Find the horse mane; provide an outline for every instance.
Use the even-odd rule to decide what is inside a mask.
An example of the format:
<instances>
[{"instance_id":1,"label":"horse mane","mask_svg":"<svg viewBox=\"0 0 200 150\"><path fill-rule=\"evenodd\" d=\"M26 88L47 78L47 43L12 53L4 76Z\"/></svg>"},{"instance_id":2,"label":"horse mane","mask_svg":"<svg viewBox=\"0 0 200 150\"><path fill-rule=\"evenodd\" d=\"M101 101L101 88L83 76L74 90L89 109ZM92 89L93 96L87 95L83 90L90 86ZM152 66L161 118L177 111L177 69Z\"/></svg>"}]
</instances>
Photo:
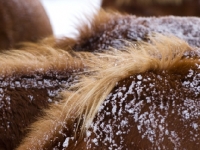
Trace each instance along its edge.
<instances>
[{"instance_id":1,"label":"horse mane","mask_svg":"<svg viewBox=\"0 0 200 150\"><path fill-rule=\"evenodd\" d=\"M99 53L89 54L88 58L84 58L84 63L87 69L85 73L81 77L80 81L69 89L61 93L63 98L60 104L54 105L45 111L45 115L37 120L31 127L31 131L17 149L24 149L28 148L33 149L40 149L45 146L55 136L67 125L67 126L74 123L70 122L70 118L78 118L81 125L81 133L84 134L85 130L90 126L102 103L116 85L118 81L135 74L150 71L158 71L167 70L176 73L180 73L187 70L196 63L199 63L199 60L189 58L194 56L199 58L199 51L191 47L184 41L172 36L164 36L159 34L155 34L149 37L150 41L145 43L145 42L134 43L129 41L127 46L120 50L114 49Z\"/></svg>"},{"instance_id":2,"label":"horse mane","mask_svg":"<svg viewBox=\"0 0 200 150\"><path fill-rule=\"evenodd\" d=\"M54 41L53 39L47 40L46 39L40 43L35 44L33 43L23 43L21 44L19 49L15 49L7 51L1 51L0 54L0 70L1 76L10 76L20 74L24 75L27 74L36 73L40 73L44 74L48 71L50 70L59 71L72 71L78 69L83 68L83 62L77 57L72 56L72 53L70 53L70 49L66 50L57 49L53 47L53 44L51 45L47 43Z\"/></svg>"},{"instance_id":3,"label":"horse mane","mask_svg":"<svg viewBox=\"0 0 200 150\"><path fill-rule=\"evenodd\" d=\"M79 115L76 116L79 117L84 114L84 119L82 127L82 132L89 127L97 112L100 106L105 99L114 87L119 81L128 77L132 75L149 71L153 71L172 70L176 69L182 65L183 69L179 68L179 71L185 70L186 68L190 67L190 62L195 63L190 60L184 58L185 53L193 50L187 43L175 37L171 36L167 37L159 34L157 34L150 38L151 43L139 42L139 45L133 45L136 43L129 43L130 45L120 50L113 49L103 53L98 53L92 56L91 57L86 66L89 68L89 75L84 75L78 84L74 85L69 89L71 90L75 89L75 92L69 96L66 100L63 108L63 112L68 119L72 112ZM64 110L68 110L66 114ZM198 62L200 60L193 60ZM77 108L73 106L79 107Z\"/></svg>"}]
</instances>

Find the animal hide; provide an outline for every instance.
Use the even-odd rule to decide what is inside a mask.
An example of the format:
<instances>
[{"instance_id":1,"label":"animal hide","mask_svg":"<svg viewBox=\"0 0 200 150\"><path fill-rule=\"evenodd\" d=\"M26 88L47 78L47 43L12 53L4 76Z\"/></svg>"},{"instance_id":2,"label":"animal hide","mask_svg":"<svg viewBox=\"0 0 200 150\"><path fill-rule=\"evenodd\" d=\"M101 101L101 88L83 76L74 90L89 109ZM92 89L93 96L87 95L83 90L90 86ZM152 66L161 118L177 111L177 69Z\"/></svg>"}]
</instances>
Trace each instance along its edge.
<instances>
[{"instance_id":1,"label":"animal hide","mask_svg":"<svg viewBox=\"0 0 200 150\"><path fill-rule=\"evenodd\" d=\"M68 71L62 72L63 68L68 61L68 56L72 61L72 66L78 63L72 59L80 61L80 64L83 64L78 67L78 74L75 75L78 80L76 83L65 89L61 89L60 100L47 108L36 122L32 124L30 130L20 145L17 149L155 149L156 148L164 149L198 149L200 140L199 127L199 110L200 91L200 52L199 47L199 40L197 39L199 19L194 17L181 17L140 18L139 17L102 12L93 21L91 27L83 26L80 28L80 37L76 39L67 38L57 42L51 48L46 45L43 48L51 49L53 52L50 58L46 52L39 55L42 58L48 59L46 65L49 66L55 74L52 77L59 77L60 72L53 69L57 69L57 64L64 64L63 67L58 67L62 73L66 74ZM37 63L39 66L33 68L38 70L43 63ZM69 52L69 47L74 50ZM20 64L19 69L23 70ZM56 54L55 60L53 56ZM13 71L14 75L16 71ZM44 87L45 90L49 90Z\"/></svg>"},{"instance_id":2,"label":"animal hide","mask_svg":"<svg viewBox=\"0 0 200 150\"><path fill-rule=\"evenodd\" d=\"M56 104L62 98L57 94L61 91L67 88L73 81L77 79L73 74L83 69L83 65L82 61L77 58L71 56L70 51L66 51L50 47L50 44L46 45L44 43L30 44L26 43L21 49L16 50L4 51L0 53L0 109L0 134L0 147L7 149L14 149L18 145L22 138L28 131L27 127L36 120L36 117L42 115L41 111L45 108L48 108L50 104Z\"/></svg>"},{"instance_id":3,"label":"animal hide","mask_svg":"<svg viewBox=\"0 0 200 150\"><path fill-rule=\"evenodd\" d=\"M109 9L119 11L124 13L135 14L133 15L144 16L164 16L168 15L183 16L200 16L200 5L199 1L195 0L103 0L102 5L103 8L105 9Z\"/></svg>"}]
</instances>

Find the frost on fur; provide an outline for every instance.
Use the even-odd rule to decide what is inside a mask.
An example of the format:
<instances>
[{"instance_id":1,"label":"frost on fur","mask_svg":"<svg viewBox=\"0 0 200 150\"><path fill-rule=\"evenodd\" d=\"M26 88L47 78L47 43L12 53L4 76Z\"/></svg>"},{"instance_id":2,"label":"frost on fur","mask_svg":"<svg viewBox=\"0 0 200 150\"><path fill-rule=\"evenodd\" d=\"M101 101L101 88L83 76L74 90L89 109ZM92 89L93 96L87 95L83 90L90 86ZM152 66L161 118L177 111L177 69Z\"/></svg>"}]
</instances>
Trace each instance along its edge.
<instances>
[{"instance_id":1,"label":"frost on fur","mask_svg":"<svg viewBox=\"0 0 200 150\"><path fill-rule=\"evenodd\" d=\"M169 114L173 115L173 112L167 108L166 104L180 110L183 108L185 110L189 109L189 104L185 105L189 99L188 96L194 101L194 107L198 109L198 101L200 95L198 91L199 83L196 83L193 87L189 86L185 86L185 81L192 82L198 82L199 76L199 50L191 47L185 42L173 36L166 36L155 34L148 43L129 43L129 46L119 50L114 49L103 53L88 54L91 55L84 61L87 68L86 74L82 75L80 81L69 89L71 91L62 92L63 98L62 103L46 110L46 114L32 125L32 130L22 143L18 149L24 149L28 148L35 149L39 149L56 147L62 148L64 142L68 141L67 148L92 148L96 147L100 144L105 148L109 147L130 148L131 145L136 148L145 148L145 142L152 148L158 146L162 148L169 145L170 148L180 148L188 147L183 144L186 138L180 138L180 134L184 128L179 127L180 130L175 130L176 126L163 127L161 122L156 122L155 120L160 120L161 114L165 108L166 118L172 119ZM145 113L142 107L146 108L149 115L154 116L154 126L152 124L152 132L159 133L159 137L149 134L145 126L138 119L145 121L140 119L140 114L145 117ZM123 114L121 119L129 116L137 111L139 116L133 120L117 120L114 114L119 113ZM194 114L192 128L196 130L199 123L198 114ZM199 146L194 142L200 138L197 130L197 137L191 141L187 141L190 146L194 148ZM185 90L189 91L189 96L180 93L179 89ZM101 127L104 125L116 132L108 132ZM161 128L167 129L170 135L160 133ZM135 132L137 136L130 141L125 141L131 134L133 137ZM116 143L117 138L122 138L121 141L127 143L123 145ZM181 113L174 116L175 118L180 117L184 119L186 114ZM175 97L166 95L171 95L170 88L176 90ZM109 141L101 140L105 136L112 138L113 142ZM120 134L127 123L126 130L131 132ZM166 86L159 88L159 82L166 83ZM151 113L147 110L152 107L159 107L159 109L152 109ZM175 99L180 104L175 107L170 101L176 104ZM176 119L177 124L181 124L182 119ZM130 101L134 99L135 105L132 105ZM56 145L55 139L61 139ZM147 98L144 93L152 95ZM145 87L149 87L150 91L146 91ZM137 139L143 143L140 146ZM165 123L170 124L171 122L167 120ZM119 125L120 129L116 127L113 125ZM120 122L125 124L120 127ZM157 90L154 96L154 91L150 90ZM126 90L128 95L124 96ZM159 92L166 92L162 98L163 93ZM171 139L166 141L163 138ZM183 122L189 126L188 122ZM192 78L188 77L190 73ZM167 80L162 82L159 80ZM123 105L119 104L123 101ZM145 140L141 140L144 136ZM108 133L113 133L112 136ZM138 126L133 126L135 124Z\"/></svg>"}]
</instances>

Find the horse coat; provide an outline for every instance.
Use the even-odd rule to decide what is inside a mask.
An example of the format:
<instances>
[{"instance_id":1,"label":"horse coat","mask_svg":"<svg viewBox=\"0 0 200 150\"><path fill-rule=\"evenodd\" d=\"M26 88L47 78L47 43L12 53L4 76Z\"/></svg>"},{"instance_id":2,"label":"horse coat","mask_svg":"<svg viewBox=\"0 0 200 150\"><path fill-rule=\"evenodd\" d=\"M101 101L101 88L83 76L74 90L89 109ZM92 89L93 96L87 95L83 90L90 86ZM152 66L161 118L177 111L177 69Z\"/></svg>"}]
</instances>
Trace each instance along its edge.
<instances>
[{"instance_id":1,"label":"horse coat","mask_svg":"<svg viewBox=\"0 0 200 150\"><path fill-rule=\"evenodd\" d=\"M145 29L139 31L136 25L140 26L143 22L137 23L141 20L150 19L152 24L155 22L162 22L162 30L151 28L150 24L146 25L146 33L158 30L162 33L169 24L172 25L181 21L185 22L186 18L173 17L149 18L138 18L130 16L122 16L118 14L107 14L107 16L98 16L97 21L92 24L92 30L87 31L86 35L82 29L80 38L71 46L77 53L88 55L87 59L83 59L86 67L86 73L80 76L80 81L69 89L62 92L63 98L59 105L53 106L45 111L45 115L31 126L32 129L17 149L49 149L54 148L63 149L148 149L163 148L170 149L196 149L199 145L199 111L199 102L200 98L199 91L199 49L188 45L187 43L180 39L172 36L164 36L155 34L155 37L146 37L144 33ZM195 32L182 32L182 39L186 39L193 46L198 46L198 40L191 38L193 40L188 40L186 34L197 34L198 30ZM178 23L175 29L168 29L168 33L179 34L181 30L188 31L187 24L180 29ZM113 47L103 53L97 53L79 52L82 51L101 51L109 47ZM56 45L59 47L65 47L69 38ZM199 22L198 18L188 18L194 22ZM145 38L146 43L134 43ZM121 40L117 39L121 36Z\"/></svg>"},{"instance_id":2,"label":"horse coat","mask_svg":"<svg viewBox=\"0 0 200 150\"><path fill-rule=\"evenodd\" d=\"M199 1L193 0L103 0L102 3L102 7L105 9L110 9L120 11L120 12L132 14L140 16L164 16L168 15L183 16L199 16L200 14L200 7L199 9L200 4Z\"/></svg>"},{"instance_id":3,"label":"horse coat","mask_svg":"<svg viewBox=\"0 0 200 150\"><path fill-rule=\"evenodd\" d=\"M45 108L47 108L50 104L59 102L60 97L56 97L59 91L63 90L68 86L76 79L72 73L77 72L83 68L83 63L78 59L71 56L70 52L53 48L49 46L37 43L38 44L26 44L23 49L13 50L1 52L0 57L1 61L0 86L0 110L1 114L0 125L0 147L6 149L14 149L19 143L24 135L28 132L27 128L29 124L34 122L37 116L41 115L41 111Z\"/></svg>"},{"instance_id":4,"label":"horse coat","mask_svg":"<svg viewBox=\"0 0 200 150\"><path fill-rule=\"evenodd\" d=\"M137 120L131 119L131 112L133 105L123 111L121 116L118 121L115 121L112 113L120 112L120 106L114 106L109 99L109 95L114 95L115 90L124 89L121 93L121 96L127 92L129 86L132 86L132 90L138 89L142 94L142 89L137 84L132 85L132 81L143 80L143 76L152 79L149 82L150 91L146 93L150 99L152 106L160 106L158 100L153 101L156 96L162 93L157 92L160 88L157 83L153 90L153 82L160 83L166 83L157 80L167 78L166 81L167 86L166 90L168 95L171 88L178 89L182 91L190 89L190 87L184 87L182 83L186 78L190 69L194 69L194 75L198 75L199 68L198 67L199 50L193 46L198 46L199 42L196 37L199 33L198 27L199 19L194 17L189 18L171 17L149 18L138 18L134 16L122 15L115 13L108 13L101 11L92 22L91 27L83 26L79 29L81 35L76 39L69 39L44 41L44 43L33 44L29 44L19 50L13 50L9 52L4 52L0 54L2 58L2 82L6 83L2 91L2 103L5 103L2 108L2 132L1 143L2 147L9 149L16 147L24 136L26 137L17 149L46 149L59 148L92 149L105 148L105 149L118 147L131 149L133 147L140 149L144 149L143 145L153 148L163 145L169 148L179 147L186 138L173 142L174 137L170 135L166 136L167 140L162 141L162 137L152 136L153 140L151 141L148 134L142 136L146 130L142 129L140 133ZM96 134L95 127L95 123L99 128L101 124L108 124L114 122L110 126L114 133L119 131L117 126L113 127L113 124L120 125L123 119L128 116L127 124L134 124L134 126L127 126L123 128L124 133L121 137L108 135L108 130L101 130L105 127L103 125ZM147 96L135 96L133 91L131 98L124 101L123 106L129 103L144 103L148 110L149 106L144 100ZM165 34L173 34L182 38L168 37L155 34L155 39L147 36L153 32L159 32ZM191 98L195 101L194 104L197 109L198 92L195 98L191 89ZM196 142L198 138L198 133L197 138L189 143L190 146L194 148L198 146ZM174 95L179 99L181 104L185 101L185 96ZM156 129L151 131L161 136L158 126L154 126ZM105 115L112 111L109 116L101 119L99 113ZM78 83L71 87L70 83L77 82L73 80L78 78ZM123 81L128 84L125 90L122 85ZM197 79L197 85L193 88L198 91L199 84ZM108 108L104 108L104 102L108 101ZM117 104L121 99L119 93L119 98L115 99ZM170 132L175 126L168 128L164 126ZM176 119L178 124L182 125L180 119ZM113 143L110 141L111 137L117 141ZM186 129L181 128L175 135ZM166 95L163 101L169 102ZM197 127L199 123L194 121L194 126ZM162 111L154 109L154 113ZM144 39L146 43L139 44ZM196 81L196 76L190 79ZM109 51L105 53L98 53L96 52ZM32 122L31 129L27 128ZM160 24L164 28L157 28ZM190 45L180 39L186 40ZM185 66L182 71L180 66ZM38 121L36 121L36 116L39 116ZM132 139L126 140L131 135ZM126 143L120 143L120 141L126 141ZM102 142L104 138L108 141ZM189 20L192 23L185 23ZM167 27L174 26L174 29ZM49 108L44 111L41 111L45 108ZM137 130L136 139L134 137ZM157 26L153 27L154 22ZM103 112L107 109L108 113ZM138 113L143 111L138 110ZM165 116L169 118L174 117ZM135 99L136 101L130 102Z\"/></svg>"},{"instance_id":5,"label":"horse coat","mask_svg":"<svg viewBox=\"0 0 200 150\"><path fill-rule=\"evenodd\" d=\"M200 79L200 53L199 49L190 47L186 42L174 37L168 37L160 35L155 35L155 37L150 37L150 43L143 43L139 44L131 43L121 51L115 49L102 53L91 54L84 62L88 68L86 74L82 76L78 83L70 88L71 91L62 91L63 99L60 104L53 106L46 110L44 116L32 125L32 130L17 149L80 149L153 149L157 148L164 149L197 149L199 146L199 121Z\"/></svg>"}]
</instances>

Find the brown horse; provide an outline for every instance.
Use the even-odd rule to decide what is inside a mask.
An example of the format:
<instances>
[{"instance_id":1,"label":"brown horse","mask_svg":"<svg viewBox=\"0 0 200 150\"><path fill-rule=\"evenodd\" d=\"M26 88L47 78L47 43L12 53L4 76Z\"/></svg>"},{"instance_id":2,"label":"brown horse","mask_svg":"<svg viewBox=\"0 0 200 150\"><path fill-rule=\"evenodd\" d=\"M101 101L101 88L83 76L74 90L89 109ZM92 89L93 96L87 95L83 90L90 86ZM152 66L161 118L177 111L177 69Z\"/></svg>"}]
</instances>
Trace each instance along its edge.
<instances>
[{"instance_id":1,"label":"brown horse","mask_svg":"<svg viewBox=\"0 0 200 150\"><path fill-rule=\"evenodd\" d=\"M40 2L40 0L9 0L3 0L1 1L0 2L0 49L10 49L14 47L17 43L26 41L30 41L35 42L53 34L50 22L44 9Z\"/></svg>"},{"instance_id":2,"label":"brown horse","mask_svg":"<svg viewBox=\"0 0 200 150\"><path fill-rule=\"evenodd\" d=\"M184 78L190 66L197 71L190 57L195 59L194 63L196 62L198 50L194 50L184 42L176 38L170 38L162 36L158 36L156 40L150 40L146 35L152 32L159 32L165 34L174 34L185 40L192 46L199 46L199 42L197 38L199 33L198 26L200 20L197 18L163 17L159 18L138 18L133 16L108 13L101 11L92 23L91 28L83 25L80 29L80 37L76 39L71 39L67 38L58 42L54 40L46 41L36 44L29 44L18 50L14 50L0 53L0 63L2 68L0 74L2 78L1 101L2 103L0 128L1 132L0 143L2 148L9 149L15 148L19 143L26 133L30 133L18 149L46 149L67 147L78 148L86 148L86 144L83 140L84 137L86 141L86 133L91 134L90 140L94 135L92 125L96 114L99 107L110 93L114 93L114 86L116 82L120 83L129 78L136 77L140 73L145 73L142 75L153 77L152 81L157 80L160 70L165 71L159 75L165 79L165 73L169 75L170 86L177 82L170 80L171 79L176 79L176 75ZM152 43L140 47L145 51L137 51L138 47L136 42L135 48L132 43L143 40ZM140 68L144 65L154 56L155 50L159 52L155 57L156 61L146 68ZM81 77L80 71L84 73L81 82L71 89L65 90L74 82ZM108 50L108 54L94 54L80 51L87 51L91 52L98 51L102 52L102 50ZM186 64L185 70L176 73L176 68L179 68L181 64ZM181 61L174 66L169 62L173 59L172 55L177 56L174 60ZM110 47L120 50L123 50L130 46L130 50L116 52L110 51ZM34 122L33 131L28 131L27 126ZM91 103L91 96L96 99L97 105ZM78 147L74 147L73 140L78 140ZM90 97L80 98L86 93L91 94ZM161 56L162 53L164 58L169 54L169 58L158 60ZM44 116L44 119L35 120L37 116ZM133 66L127 62L134 58ZM98 83L103 80L105 83L103 87ZM43 115L42 112L44 108L49 108ZM123 67L133 67L123 71ZM179 58L183 53L188 56ZM152 53L146 49L152 47ZM155 47L153 43L157 43L159 47ZM103 133L102 139L108 135ZM136 131L131 128L130 127L131 133ZM96 115L96 122L98 122L98 115ZM131 123L136 120L127 120ZM124 59L130 55L130 59ZM129 90L122 87L124 91ZM117 124L121 121L119 117ZM80 131L82 136L78 137ZM124 136L125 140L129 135ZM102 93L103 89L107 90ZM73 74L78 72L78 75ZM163 49L166 53L161 51ZM121 75L115 77L117 74ZM143 59L145 60L143 65ZM87 125L87 128L83 125Z\"/></svg>"},{"instance_id":3,"label":"brown horse","mask_svg":"<svg viewBox=\"0 0 200 150\"><path fill-rule=\"evenodd\" d=\"M164 16L168 15L185 16L200 16L200 2L196 0L103 0L102 5L103 8L108 9L116 10L118 11L136 15L141 16Z\"/></svg>"},{"instance_id":4,"label":"brown horse","mask_svg":"<svg viewBox=\"0 0 200 150\"><path fill-rule=\"evenodd\" d=\"M85 75L83 75L79 82L70 88L71 92L67 90L62 93L63 97L61 103L53 106L45 111L45 115L33 124L30 132L18 149L64 149L153 149L157 148L162 149L199 149L200 132L199 127L200 123L199 119L200 115L200 49L190 47L187 43L173 36L169 37L155 34L155 37L149 37L149 43L126 43L130 45L118 51L115 48L104 53L88 54L89 58L84 61L88 69Z\"/></svg>"}]
</instances>

